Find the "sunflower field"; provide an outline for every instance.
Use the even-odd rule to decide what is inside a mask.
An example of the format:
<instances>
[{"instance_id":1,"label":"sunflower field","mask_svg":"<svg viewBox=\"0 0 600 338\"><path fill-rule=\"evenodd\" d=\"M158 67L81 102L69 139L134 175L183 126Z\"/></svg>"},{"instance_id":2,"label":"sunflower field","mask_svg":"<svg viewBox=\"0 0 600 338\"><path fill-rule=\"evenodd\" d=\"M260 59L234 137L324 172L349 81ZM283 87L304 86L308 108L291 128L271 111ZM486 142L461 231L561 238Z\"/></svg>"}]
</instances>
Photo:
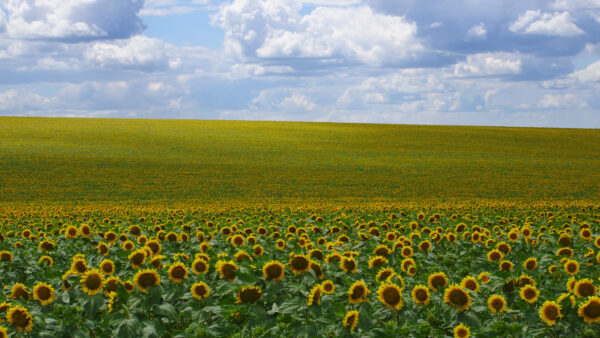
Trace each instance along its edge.
<instances>
[{"instance_id":1,"label":"sunflower field","mask_svg":"<svg viewBox=\"0 0 600 338\"><path fill-rule=\"evenodd\" d=\"M380 337L407 336L421 337L512 336L545 337L574 336L596 337L600 332L600 206L586 203L531 205L497 204L471 206L449 205L433 208L406 206L370 208L256 208L225 210L203 208L139 210L124 208L29 208L1 209L0 224L0 336L62 337L186 337L233 336L237 337L304 336Z\"/></svg>"}]
</instances>

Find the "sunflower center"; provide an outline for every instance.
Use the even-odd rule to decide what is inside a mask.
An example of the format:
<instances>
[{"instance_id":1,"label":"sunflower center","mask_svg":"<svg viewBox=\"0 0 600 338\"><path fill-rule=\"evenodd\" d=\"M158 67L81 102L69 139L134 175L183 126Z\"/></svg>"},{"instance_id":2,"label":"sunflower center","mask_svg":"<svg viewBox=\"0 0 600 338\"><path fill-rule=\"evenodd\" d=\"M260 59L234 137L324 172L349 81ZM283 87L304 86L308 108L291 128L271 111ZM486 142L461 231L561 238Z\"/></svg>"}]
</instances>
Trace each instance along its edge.
<instances>
[{"instance_id":1,"label":"sunflower center","mask_svg":"<svg viewBox=\"0 0 600 338\"><path fill-rule=\"evenodd\" d=\"M102 268L102 271L108 274L110 274L113 270L113 268L111 264L105 263L107 264L103 264L101 268Z\"/></svg>"},{"instance_id":2,"label":"sunflower center","mask_svg":"<svg viewBox=\"0 0 600 338\"><path fill-rule=\"evenodd\" d=\"M307 269L308 265L308 260L303 257L294 257L292 261L292 266L297 270L303 270Z\"/></svg>"},{"instance_id":3,"label":"sunflower center","mask_svg":"<svg viewBox=\"0 0 600 338\"><path fill-rule=\"evenodd\" d=\"M532 270L535 269L535 262L533 261L528 261L526 265L526 267L528 270Z\"/></svg>"},{"instance_id":4,"label":"sunflower center","mask_svg":"<svg viewBox=\"0 0 600 338\"><path fill-rule=\"evenodd\" d=\"M439 276L435 276L432 280L432 286L436 287L434 288L443 287L445 284L445 280L443 277Z\"/></svg>"},{"instance_id":5,"label":"sunflower center","mask_svg":"<svg viewBox=\"0 0 600 338\"><path fill-rule=\"evenodd\" d=\"M471 290L476 290L477 288L477 286L474 281L470 280L468 280L467 282L466 280L465 287Z\"/></svg>"},{"instance_id":6,"label":"sunflower center","mask_svg":"<svg viewBox=\"0 0 600 338\"><path fill-rule=\"evenodd\" d=\"M240 298L242 302L247 303L255 302L260 298L261 294L258 290L254 289L246 289L240 293Z\"/></svg>"},{"instance_id":7,"label":"sunflower center","mask_svg":"<svg viewBox=\"0 0 600 338\"><path fill-rule=\"evenodd\" d=\"M421 289L417 289L415 293L415 297L417 300L422 302L427 300L428 299L426 290Z\"/></svg>"},{"instance_id":8,"label":"sunflower center","mask_svg":"<svg viewBox=\"0 0 600 338\"><path fill-rule=\"evenodd\" d=\"M382 280L386 280L391 274L391 272L390 271L386 271L381 274L379 279Z\"/></svg>"},{"instance_id":9,"label":"sunflower center","mask_svg":"<svg viewBox=\"0 0 600 338\"><path fill-rule=\"evenodd\" d=\"M568 264L567 266L567 270L570 272L575 272L576 270L576 265L574 264Z\"/></svg>"},{"instance_id":10,"label":"sunflower center","mask_svg":"<svg viewBox=\"0 0 600 338\"><path fill-rule=\"evenodd\" d=\"M502 263L501 268L503 269L501 270L508 271L510 268L510 264L508 263Z\"/></svg>"},{"instance_id":11,"label":"sunflower center","mask_svg":"<svg viewBox=\"0 0 600 338\"><path fill-rule=\"evenodd\" d=\"M186 273L185 269L183 267L179 266L175 266L172 271L172 275L174 278L181 279L185 277Z\"/></svg>"},{"instance_id":12,"label":"sunflower center","mask_svg":"<svg viewBox=\"0 0 600 338\"><path fill-rule=\"evenodd\" d=\"M327 292L329 292L333 289L331 284L327 283L323 285L323 289Z\"/></svg>"},{"instance_id":13,"label":"sunflower center","mask_svg":"<svg viewBox=\"0 0 600 338\"><path fill-rule=\"evenodd\" d=\"M587 317L592 318L596 318L600 317L600 303L596 302L597 301L593 301L587 305L584 309L584 313Z\"/></svg>"},{"instance_id":14,"label":"sunflower center","mask_svg":"<svg viewBox=\"0 0 600 338\"><path fill-rule=\"evenodd\" d=\"M38 297L42 300L46 300L50 298L51 296L51 292L49 288L45 287L40 287L37 291L37 293Z\"/></svg>"},{"instance_id":15,"label":"sunflower center","mask_svg":"<svg viewBox=\"0 0 600 338\"><path fill-rule=\"evenodd\" d=\"M277 265L273 264L273 265L268 266L266 270L268 278L276 278L280 276L281 272L281 268Z\"/></svg>"},{"instance_id":16,"label":"sunflower center","mask_svg":"<svg viewBox=\"0 0 600 338\"><path fill-rule=\"evenodd\" d=\"M225 277L230 280L234 279L236 275L236 269L233 265L229 264L225 264L222 268L222 271Z\"/></svg>"},{"instance_id":17,"label":"sunflower center","mask_svg":"<svg viewBox=\"0 0 600 338\"><path fill-rule=\"evenodd\" d=\"M84 262L80 261L77 261L75 265L76 270L81 273L86 271L87 269L87 268Z\"/></svg>"},{"instance_id":18,"label":"sunflower center","mask_svg":"<svg viewBox=\"0 0 600 338\"><path fill-rule=\"evenodd\" d=\"M10 261L10 254L6 253L2 253L1 257L2 261Z\"/></svg>"},{"instance_id":19,"label":"sunflower center","mask_svg":"<svg viewBox=\"0 0 600 338\"><path fill-rule=\"evenodd\" d=\"M352 296L353 299L357 299L362 298L364 294L364 290L362 286L358 286L354 288L351 296Z\"/></svg>"},{"instance_id":20,"label":"sunflower center","mask_svg":"<svg viewBox=\"0 0 600 338\"><path fill-rule=\"evenodd\" d=\"M590 296L594 294L595 293L595 289L593 285L589 283L583 283L578 286L578 291L581 296L584 297Z\"/></svg>"},{"instance_id":21,"label":"sunflower center","mask_svg":"<svg viewBox=\"0 0 600 338\"><path fill-rule=\"evenodd\" d=\"M355 267L356 266L354 261L352 260L346 260L344 263L345 268L348 270L353 270Z\"/></svg>"},{"instance_id":22,"label":"sunflower center","mask_svg":"<svg viewBox=\"0 0 600 338\"><path fill-rule=\"evenodd\" d=\"M558 316L558 312L557 308L553 306L548 306L550 307L546 307L544 311L545 316L551 320L555 320Z\"/></svg>"},{"instance_id":23,"label":"sunflower center","mask_svg":"<svg viewBox=\"0 0 600 338\"><path fill-rule=\"evenodd\" d=\"M467 335L467 330L466 330L462 328L461 327L458 331L457 329L457 335L460 337L466 337Z\"/></svg>"},{"instance_id":24,"label":"sunflower center","mask_svg":"<svg viewBox=\"0 0 600 338\"><path fill-rule=\"evenodd\" d=\"M457 305L461 305L461 306L467 303L467 296L464 291L460 290L454 290L450 292L449 298L452 303Z\"/></svg>"},{"instance_id":25,"label":"sunflower center","mask_svg":"<svg viewBox=\"0 0 600 338\"><path fill-rule=\"evenodd\" d=\"M531 288L527 289L526 289L524 293L525 298L529 300L535 298L536 294L535 290Z\"/></svg>"},{"instance_id":26,"label":"sunflower center","mask_svg":"<svg viewBox=\"0 0 600 338\"><path fill-rule=\"evenodd\" d=\"M196 263L194 267L195 267L196 270L201 272L205 270L205 266L206 266L204 262L202 261L200 261Z\"/></svg>"},{"instance_id":27,"label":"sunflower center","mask_svg":"<svg viewBox=\"0 0 600 338\"><path fill-rule=\"evenodd\" d=\"M492 306L495 310L499 310L503 308L504 304L503 304L502 300L498 299L494 299L491 304Z\"/></svg>"},{"instance_id":28,"label":"sunflower center","mask_svg":"<svg viewBox=\"0 0 600 338\"><path fill-rule=\"evenodd\" d=\"M140 285L145 288L149 286L152 286L156 284L156 277L151 273L144 273L140 276L139 281Z\"/></svg>"},{"instance_id":29,"label":"sunflower center","mask_svg":"<svg viewBox=\"0 0 600 338\"><path fill-rule=\"evenodd\" d=\"M132 262L137 265L141 265L145 257L144 254L140 253L136 253L132 258Z\"/></svg>"},{"instance_id":30,"label":"sunflower center","mask_svg":"<svg viewBox=\"0 0 600 338\"><path fill-rule=\"evenodd\" d=\"M204 296L206 292L206 290L204 286L203 285L199 285L195 287L195 293L201 296Z\"/></svg>"},{"instance_id":31,"label":"sunflower center","mask_svg":"<svg viewBox=\"0 0 600 338\"><path fill-rule=\"evenodd\" d=\"M400 295L396 289L391 287L387 288L383 291L383 297L387 304L394 305L398 304L399 303L401 299Z\"/></svg>"},{"instance_id":32,"label":"sunflower center","mask_svg":"<svg viewBox=\"0 0 600 338\"><path fill-rule=\"evenodd\" d=\"M97 274L90 274L87 278L85 283L87 288L91 290L96 290L102 285L101 276Z\"/></svg>"},{"instance_id":33,"label":"sunflower center","mask_svg":"<svg viewBox=\"0 0 600 338\"><path fill-rule=\"evenodd\" d=\"M30 319L27 315L27 314L22 311L16 311L13 313L13 317L12 317L14 322L17 327L26 327L29 323Z\"/></svg>"}]
</instances>

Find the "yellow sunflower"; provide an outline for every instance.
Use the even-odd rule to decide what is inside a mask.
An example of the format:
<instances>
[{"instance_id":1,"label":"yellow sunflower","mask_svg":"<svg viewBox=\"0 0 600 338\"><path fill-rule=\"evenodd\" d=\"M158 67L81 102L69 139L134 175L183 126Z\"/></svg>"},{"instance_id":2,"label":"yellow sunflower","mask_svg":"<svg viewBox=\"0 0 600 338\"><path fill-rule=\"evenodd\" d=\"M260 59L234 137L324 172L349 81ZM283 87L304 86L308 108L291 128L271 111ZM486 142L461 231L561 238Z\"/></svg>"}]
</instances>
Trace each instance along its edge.
<instances>
[{"instance_id":1,"label":"yellow sunflower","mask_svg":"<svg viewBox=\"0 0 600 338\"><path fill-rule=\"evenodd\" d=\"M146 269L144 270L139 270L134 276L134 281L137 286L142 292L146 292L148 287L158 286L160 282L160 277L155 270L151 269Z\"/></svg>"},{"instance_id":2,"label":"yellow sunflower","mask_svg":"<svg viewBox=\"0 0 600 338\"><path fill-rule=\"evenodd\" d=\"M348 291L348 301L353 304L358 304L362 302L367 302L366 298L370 292L364 281L358 280L353 283Z\"/></svg>"},{"instance_id":3,"label":"yellow sunflower","mask_svg":"<svg viewBox=\"0 0 600 338\"><path fill-rule=\"evenodd\" d=\"M466 289L468 289L476 293L479 291L479 285L476 278L475 278L471 276L466 276L468 277L463 278L461 282L461 286Z\"/></svg>"},{"instance_id":4,"label":"yellow sunflower","mask_svg":"<svg viewBox=\"0 0 600 338\"><path fill-rule=\"evenodd\" d=\"M513 263L511 261L507 260L502 260L499 264L499 270L502 271L512 271L513 267Z\"/></svg>"},{"instance_id":5,"label":"yellow sunflower","mask_svg":"<svg viewBox=\"0 0 600 338\"><path fill-rule=\"evenodd\" d=\"M445 290L444 297L444 302L459 308L459 311L468 310L470 307L471 302L471 298L468 291L464 289L458 285L451 285Z\"/></svg>"},{"instance_id":6,"label":"yellow sunflower","mask_svg":"<svg viewBox=\"0 0 600 338\"><path fill-rule=\"evenodd\" d=\"M536 258L530 257L523 263L524 268L531 271L535 270L538 266L538 262Z\"/></svg>"},{"instance_id":7,"label":"yellow sunflower","mask_svg":"<svg viewBox=\"0 0 600 338\"><path fill-rule=\"evenodd\" d=\"M395 309L393 310L398 310L404 306L402 295L402 289L396 285L391 283L385 283L385 282L379 285L378 292L378 299L387 307Z\"/></svg>"},{"instance_id":8,"label":"yellow sunflower","mask_svg":"<svg viewBox=\"0 0 600 338\"><path fill-rule=\"evenodd\" d=\"M565 272L572 276L578 273L579 271L579 263L575 260L569 260L565 263L564 268Z\"/></svg>"},{"instance_id":9,"label":"yellow sunflower","mask_svg":"<svg viewBox=\"0 0 600 338\"><path fill-rule=\"evenodd\" d=\"M129 254L128 258L131 262L131 266L135 269L141 266L145 261L147 253L145 249L141 248L134 251L130 254Z\"/></svg>"},{"instance_id":10,"label":"yellow sunflower","mask_svg":"<svg viewBox=\"0 0 600 338\"><path fill-rule=\"evenodd\" d=\"M457 325L453 330L454 334L454 338L466 338L470 337L470 331L469 327L466 326L461 323L462 324Z\"/></svg>"},{"instance_id":11,"label":"yellow sunflower","mask_svg":"<svg viewBox=\"0 0 600 338\"><path fill-rule=\"evenodd\" d=\"M393 268L388 268L390 267L386 268L383 268L378 271L376 276L377 280L382 281L384 281L391 277L395 276L395 272Z\"/></svg>"},{"instance_id":12,"label":"yellow sunflower","mask_svg":"<svg viewBox=\"0 0 600 338\"><path fill-rule=\"evenodd\" d=\"M421 285L416 285L412 290L411 295L413 300L418 304L422 304L426 305L430 303L431 297L430 292L427 286Z\"/></svg>"},{"instance_id":13,"label":"yellow sunflower","mask_svg":"<svg viewBox=\"0 0 600 338\"><path fill-rule=\"evenodd\" d=\"M223 278L227 279L229 282L233 282L236 276L236 273L238 269L237 266L234 261L230 260L231 261L220 260L216 262L215 269L220 272L219 273L220 277Z\"/></svg>"},{"instance_id":14,"label":"yellow sunflower","mask_svg":"<svg viewBox=\"0 0 600 338\"><path fill-rule=\"evenodd\" d=\"M522 299L531 304L535 303L538 299L540 293L538 289L534 286L530 285L527 285L521 288L519 293L521 298Z\"/></svg>"},{"instance_id":15,"label":"yellow sunflower","mask_svg":"<svg viewBox=\"0 0 600 338\"><path fill-rule=\"evenodd\" d=\"M382 256L375 256L370 258L368 262L368 266L371 268L379 268L389 262L388 259Z\"/></svg>"},{"instance_id":16,"label":"yellow sunflower","mask_svg":"<svg viewBox=\"0 0 600 338\"><path fill-rule=\"evenodd\" d=\"M45 263L48 267L52 267L54 262L53 263L53 259L49 256L43 255L45 256L40 257L40 259L38 261L39 264L41 264Z\"/></svg>"},{"instance_id":17,"label":"yellow sunflower","mask_svg":"<svg viewBox=\"0 0 600 338\"><path fill-rule=\"evenodd\" d=\"M108 259L104 259L100 264L99 266L101 271L104 275L110 275L114 273L115 271L114 263L112 260Z\"/></svg>"},{"instance_id":18,"label":"yellow sunflower","mask_svg":"<svg viewBox=\"0 0 600 338\"><path fill-rule=\"evenodd\" d=\"M88 271L83 274L80 280L82 291L86 293L91 296L96 294L102 290L104 283L104 278L101 272L97 269L93 269Z\"/></svg>"},{"instance_id":19,"label":"yellow sunflower","mask_svg":"<svg viewBox=\"0 0 600 338\"><path fill-rule=\"evenodd\" d=\"M21 283L16 283L12 286L11 291L11 293L9 297L9 298L16 299L29 300L31 296L29 291L25 285Z\"/></svg>"},{"instance_id":20,"label":"yellow sunflower","mask_svg":"<svg viewBox=\"0 0 600 338\"><path fill-rule=\"evenodd\" d=\"M447 278L445 273L443 272L436 272L438 273L433 273L429 275L428 280L428 284L430 289L434 291L438 291L446 286L448 282L448 278Z\"/></svg>"},{"instance_id":21,"label":"yellow sunflower","mask_svg":"<svg viewBox=\"0 0 600 338\"><path fill-rule=\"evenodd\" d=\"M586 278L576 282L573 288L574 293L578 297L583 298L591 296L595 296L597 293L597 287L593 285L593 281L587 278Z\"/></svg>"},{"instance_id":22,"label":"yellow sunflower","mask_svg":"<svg viewBox=\"0 0 600 338\"><path fill-rule=\"evenodd\" d=\"M187 269L185 265L181 262L176 262L169 267L168 272L168 278L174 282L176 283L180 283L184 280L182 279L187 279L188 270Z\"/></svg>"},{"instance_id":23,"label":"yellow sunflower","mask_svg":"<svg viewBox=\"0 0 600 338\"><path fill-rule=\"evenodd\" d=\"M18 331L31 332L33 325L33 318L26 308L22 307L17 304L9 309L6 316L7 320L10 324L14 325Z\"/></svg>"},{"instance_id":24,"label":"yellow sunflower","mask_svg":"<svg viewBox=\"0 0 600 338\"><path fill-rule=\"evenodd\" d=\"M86 272L89 268L84 258L74 257L70 270L75 273L78 274L82 274Z\"/></svg>"},{"instance_id":25,"label":"yellow sunflower","mask_svg":"<svg viewBox=\"0 0 600 338\"><path fill-rule=\"evenodd\" d=\"M494 294L489 297L487 302L489 310L494 314L503 312L507 311L507 303L505 299L502 295Z\"/></svg>"},{"instance_id":26,"label":"yellow sunflower","mask_svg":"<svg viewBox=\"0 0 600 338\"><path fill-rule=\"evenodd\" d=\"M45 283L40 282L35 285L33 291L33 298L38 301L43 305L47 305L53 302L55 298L55 292L52 286L49 285Z\"/></svg>"},{"instance_id":27,"label":"yellow sunflower","mask_svg":"<svg viewBox=\"0 0 600 338\"><path fill-rule=\"evenodd\" d=\"M590 324L600 322L600 298L596 296L588 297L587 301L581 304L578 309L578 315L583 318L586 323Z\"/></svg>"},{"instance_id":28,"label":"yellow sunflower","mask_svg":"<svg viewBox=\"0 0 600 338\"><path fill-rule=\"evenodd\" d=\"M192 285L191 290L192 295L199 300L206 298L210 295L211 291L211 290L206 283L202 282L197 282Z\"/></svg>"},{"instance_id":29,"label":"yellow sunflower","mask_svg":"<svg viewBox=\"0 0 600 338\"><path fill-rule=\"evenodd\" d=\"M12 262L13 260L13 256L11 252L4 250L2 251L0 251L0 261L7 262Z\"/></svg>"},{"instance_id":30,"label":"yellow sunflower","mask_svg":"<svg viewBox=\"0 0 600 338\"><path fill-rule=\"evenodd\" d=\"M289 264L292 271L297 275L309 270L310 268L310 259L305 255L293 255L290 260Z\"/></svg>"},{"instance_id":31,"label":"yellow sunflower","mask_svg":"<svg viewBox=\"0 0 600 338\"><path fill-rule=\"evenodd\" d=\"M234 303L253 303L258 301L262 296L262 292L260 288L256 286L246 286L248 287L243 287L242 290L237 293L236 298L236 302Z\"/></svg>"},{"instance_id":32,"label":"yellow sunflower","mask_svg":"<svg viewBox=\"0 0 600 338\"><path fill-rule=\"evenodd\" d=\"M343 257L341 261L340 262L340 269L341 269L346 272L352 273L356 272L357 268L357 264L354 258L350 257Z\"/></svg>"},{"instance_id":33,"label":"yellow sunflower","mask_svg":"<svg viewBox=\"0 0 600 338\"><path fill-rule=\"evenodd\" d=\"M326 280L321 283L322 289L324 294L332 294L335 290L335 285L332 281L328 280Z\"/></svg>"},{"instance_id":34,"label":"yellow sunflower","mask_svg":"<svg viewBox=\"0 0 600 338\"><path fill-rule=\"evenodd\" d=\"M482 272L478 275L478 279L482 282L480 283L486 284L490 282L489 273L490 272Z\"/></svg>"},{"instance_id":35,"label":"yellow sunflower","mask_svg":"<svg viewBox=\"0 0 600 338\"><path fill-rule=\"evenodd\" d=\"M349 328L350 332L353 332L356 327L358 320L359 312L355 310L352 310L347 312L344 318L343 322L343 326Z\"/></svg>"},{"instance_id":36,"label":"yellow sunflower","mask_svg":"<svg viewBox=\"0 0 600 338\"><path fill-rule=\"evenodd\" d=\"M320 305L320 300L323 292L321 284L316 284L311 290L307 301L307 305L310 306L316 305Z\"/></svg>"},{"instance_id":37,"label":"yellow sunflower","mask_svg":"<svg viewBox=\"0 0 600 338\"><path fill-rule=\"evenodd\" d=\"M557 319L562 317L561 311L561 306L557 303L553 301L545 301L539 311L539 315L542 320L549 326L555 325Z\"/></svg>"},{"instance_id":38,"label":"yellow sunflower","mask_svg":"<svg viewBox=\"0 0 600 338\"><path fill-rule=\"evenodd\" d=\"M200 258L196 258L192 263L192 270L194 274L205 274L208 272L209 268L208 262Z\"/></svg>"}]
</instances>

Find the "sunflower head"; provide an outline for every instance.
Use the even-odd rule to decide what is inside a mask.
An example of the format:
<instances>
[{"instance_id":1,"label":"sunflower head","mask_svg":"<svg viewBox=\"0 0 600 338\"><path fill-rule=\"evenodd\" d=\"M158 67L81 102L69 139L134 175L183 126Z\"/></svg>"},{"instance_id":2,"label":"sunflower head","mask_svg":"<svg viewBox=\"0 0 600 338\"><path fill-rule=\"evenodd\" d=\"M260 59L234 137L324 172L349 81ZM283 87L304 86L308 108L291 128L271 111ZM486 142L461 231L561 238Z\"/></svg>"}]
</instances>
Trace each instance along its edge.
<instances>
[{"instance_id":1,"label":"sunflower head","mask_svg":"<svg viewBox=\"0 0 600 338\"><path fill-rule=\"evenodd\" d=\"M22 307L18 305L15 305L8 310L6 317L9 323L15 326L18 331L31 332L33 325L33 318L26 308Z\"/></svg>"},{"instance_id":2,"label":"sunflower head","mask_svg":"<svg viewBox=\"0 0 600 338\"><path fill-rule=\"evenodd\" d=\"M479 291L479 285L476 278L475 278L471 276L466 276L461 282L461 286L466 289L468 289L476 293Z\"/></svg>"},{"instance_id":3,"label":"sunflower head","mask_svg":"<svg viewBox=\"0 0 600 338\"><path fill-rule=\"evenodd\" d=\"M587 301L581 304L578 309L578 315L583 318L586 323L590 324L600 322L600 298L596 296L588 297Z\"/></svg>"},{"instance_id":4,"label":"sunflower head","mask_svg":"<svg viewBox=\"0 0 600 338\"><path fill-rule=\"evenodd\" d=\"M521 288L519 293L521 298L522 299L527 302L531 304L535 303L538 299L540 293L538 289L534 286L530 285L526 285Z\"/></svg>"},{"instance_id":5,"label":"sunflower head","mask_svg":"<svg viewBox=\"0 0 600 338\"><path fill-rule=\"evenodd\" d=\"M321 284L323 293L328 294L332 294L335 290L335 285L332 281L328 280L321 282Z\"/></svg>"},{"instance_id":6,"label":"sunflower head","mask_svg":"<svg viewBox=\"0 0 600 338\"><path fill-rule=\"evenodd\" d=\"M300 274L310 269L310 259L305 255L293 255L290 260L290 267L295 274Z\"/></svg>"},{"instance_id":7,"label":"sunflower head","mask_svg":"<svg viewBox=\"0 0 600 338\"><path fill-rule=\"evenodd\" d=\"M383 268L378 271L376 278L380 281L385 281L389 278L394 276L395 274L395 272L393 268L388 268Z\"/></svg>"},{"instance_id":8,"label":"sunflower head","mask_svg":"<svg viewBox=\"0 0 600 338\"><path fill-rule=\"evenodd\" d=\"M593 281L587 278L586 278L576 282L573 287L574 294L578 297L583 298L596 295L597 291L597 287L593 285Z\"/></svg>"},{"instance_id":9,"label":"sunflower head","mask_svg":"<svg viewBox=\"0 0 600 338\"><path fill-rule=\"evenodd\" d=\"M393 310L398 310L404 306L404 303L402 297L402 289L396 285L391 283L385 283L385 282L379 285L378 292L378 299L387 307L395 309Z\"/></svg>"},{"instance_id":10,"label":"sunflower head","mask_svg":"<svg viewBox=\"0 0 600 338\"><path fill-rule=\"evenodd\" d=\"M538 266L538 262L536 258L530 257L523 263L524 268L531 271L535 270Z\"/></svg>"},{"instance_id":11,"label":"sunflower head","mask_svg":"<svg viewBox=\"0 0 600 338\"><path fill-rule=\"evenodd\" d=\"M211 290L206 283L202 282L197 282L199 283L194 283L191 288L191 292L194 297L199 300L206 298L210 295Z\"/></svg>"},{"instance_id":12,"label":"sunflower head","mask_svg":"<svg viewBox=\"0 0 600 338\"><path fill-rule=\"evenodd\" d=\"M347 328L352 332L355 330L358 320L359 312L355 310L352 310L347 312L344 318L343 322L343 326Z\"/></svg>"},{"instance_id":13,"label":"sunflower head","mask_svg":"<svg viewBox=\"0 0 600 338\"><path fill-rule=\"evenodd\" d=\"M356 272L358 266L354 258L352 257L343 257L341 261L340 262L340 267L343 271L347 272L352 273Z\"/></svg>"},{"instance_id":14,"label":"sunflower head","mask_svg":"<svg viewBox=\"0 0 600 338\"><path fill-rule=\"evenodd\" d=\"M495 314L507 311L507 303L505 299L502 295L494 294L488 298L487 304L490 311Z\"/></svg>"},{"instance_id":15,"label":"sunflower head","mask_svg":"<svg viewBox=\"0 0 600 338\"><path fill-rule=\"evenodd\" d=\"M253 303L258 301L262 296L262 292L260 288L256 286L247 286L245 287L244 287L237 293L236 298L236 303Z\"/></svg>"},{"instance_id":16,"label":"sunflower head","mask_svg":"<svg viewBox=\"0 0 600 338\"><path fill-rule=\"evenodd\" d=\"M74 257L70 270L77 274L82 274L89 270L86 262L84 258Z\"/></svg>"},{"instance_id":17,"label":"sunflower head","mask_svg":"<svg viewBox=\"0 0 600 338\"><path fill-rule=\"evenodd\" d=\"M575 260L569 260L565 263L564 268L565 272L568 274L573 276L579 272L579 263Z\"/></svg>"},{"instance_id":18,"label":"sunflower head","mask_svg":"<svg viewBox=\"0 0 600 338\"><path fill-rule=\"evenodd\" d=\"M53 287L45 283L40 283L35 284L33 291L33 298L38 301L43 305L45 305L49 304L53 302L55 298L54 295L54 291Z\"/></svg>"},{"instance_id":19,"label":"sunflower head","mask_svg":"<svg viewBox=\"0 0 600 338\"><path fill-rule=\"evenodd\" d=\"M192 263L192 271L196 274L205 274L209 271L209 266L206 260L200 258L196 258Z\"/></svg>"},{"instance_id":20,"label":"sunflower head","mask_svg":"<svg viewBox=\"0 0 600 338\"><path fill-rule=\"evenodd\" d=\"M114 273L115 271L115 269L113 261L109 259L106 259L102 261L99 266L101 271L104 275L110 275Z\"/></svg>"},{"instance_id":21,"label":"sunflower head","mask_svg":"<svg viewBox=\"0 0 600 338\"><path fill-rule=\"evenodd\" d=\"M230 260L231 261L220 260L216 262L215 268L219 273L220 277L223 278L227 279L229 282L233 282L236 276L236 273L238 269L237 266L234 261Z\"/></svg>"},{"instance_id":22,"label":"sunflower head","mask_svg":"<svg viewBox=\"0 0 600 338\"><path fill-rule=\"evenodd\" d=\"M29 300L31 296L29 291L25 285L21 283L15 283L12 288L11 291L10 298L15 299Z\"/></svg>"},{"instance_id":23,"label":"sunflower head","mask_svg":"<svg viewBox=\"0 0 600 338\"><path fill-rule=\"evenodd\" d=\"M560 313L561 307L557 302L551 301L545 301L539 311L539 315L542 320L549 326L556 324L556 320L562 316L561 311Z\"/></svg>"},{"instance_id":24,"label":"sunflower head","mask_svg":"<svg viewBox=\"0 0 600 338\"><path fill-rule=\"evenodd\" d=\"M447 285L448 281L448 277L447 279L445 272L438 272L436 273L430 274L428 278L428 284L431 289L435 291L437 291L443 288Z\"/></svg>"},{"instance_id":25,"label":"sunflower head","mask_svg":"<svg viewBox=\"0 0 600 338\"><path fill-rule=\"evenodd\" d=\"M311 290L307 301L307 305L309 306L320 305L320 302L323 291L322 286L321 284L316 284Z\"/></svg>"},{"instance_id":26,"label":"sunflower head","mask_svg":"<svg viewBox=\"0 0 600 338\"><path fill-rule=\"evenodd\" d=\"M146 292L149 287L158 286L160 282L160 277L155 270L151 269L147 269L143 270L139 270L134 277L134 281L137 286L142 292Z\"/></svg>"},{"instance_id":27,"label":"sunflower head","mask_svg":"<svg viewBox=\"0 0 600 338\"><path fill-rule=\"evenodd\" d=\"M487 272L482 272L478 275L478 279L482 282L480 283L486 284L490 282L489 273Z\"/></svg>"},{"instance_id":28,"label":"sunflower head","mask_svg":"<svg viewBox=\"0 0 600 338\"><path fill-rule=\"evenodd\" d=\"M461 323L462 324L457 325L453 330L454 334L454 338L466 338L470 336L470 328L466 326Z\"/></svg>"},{"instance_id":29,"label":"sunflower head","mask_svg":"<svg viewBox=\"0 0 600 338\"><path fill-rule=\"evenodd\" d=\"M4 250L2 251L0 251L0 261L7 262L12 262L13 258L13 256L11 252Z\"/></svg>"},{"instance_id":30,"label":"sunflower head","mask_svg":"<svg viewBox=\"0 0 600 338\"><path fill-rule=\"evenodd\" d=\"M180 262L176 262L169 267L168 272L168 278L174 282L176 283L180 283L184 280L182 279L187 279L188 270L187 269L184 263Z\"/></svg>"},{"instance_id":31,"label":"sunflower head","mask_svg":"<svg viewBox=\"0 0 600 338\"><path fill-rule=\"evenodd\" d=\"M348 301L353 304L357 304L363 302L367 302L366 298L370 292L366 285L364 281L360 280L358 280L353 283L348 291Z\"/></svg>"},{"instance_id":32,"label":"sunflower head","mask_svg":"<svg viewBox=\"0 0 600 338\"><path fill-rule=\"evenodd\" d=\"M101 272L97 269L93 269L84 273L80 279L82 290L86 293L91 296L96 294L102 290L104 283L104 278Z\"/></svg>"},{"instance_id":33,"label":"sunflower head","mask_svg":"<svg viewBox=\"0 0 600 338\"><path fill-rule=\"evenodd\" d=\"M368 264L370 268L379 268L384 265L388 263L388 259L382 256L374 256L369 259Z\"/></svg>"},{"instance_id":34,"label":"sunflower head","mask_svg":"<svg viewBox=\"0 0 600 338\"><path fill-rule=\"evenodd\" d=\"M413 289L411 293L412 298L414 302L418 304L422 304L426 305L430 303L431 297L430 292L428 287L423 285L416 285Z\"/></svg>"},{"instance_id":35,"label":"sunflower head","mask_svg":"<svg viewBox=\"0 0 600 338\"><path fill-rule=\"evenodd\" d=\"M146 250L144 248L140 248L131 253L127 258L131 261L131 265L133 269L140 267L145 261L147 254Z\"/></svg>"},{"instance_id":36,"label":"sunflower head","mask_svg":"<svg viewBox=\"0 0 600 338\"><path fill-rule=\"evenodd\" d=\"M511 261L507 260L502 260L499 264L499 270L502 271L512 271L513 267L513 263Z\"/></svg>"},{"instance_id":37,"label":"sunflower head","mask_svg":"<svg viewBox=\"0 0 600 338\"><path fill-rule=\"evenodd\" d=\"M468 310L470 307L471 301L471 297L468 292L468 291L464 289L458 285L451 285L445 290L444 297L444 301L454 307L458 307L459 311Z\"/></svg>"}]
</instances>

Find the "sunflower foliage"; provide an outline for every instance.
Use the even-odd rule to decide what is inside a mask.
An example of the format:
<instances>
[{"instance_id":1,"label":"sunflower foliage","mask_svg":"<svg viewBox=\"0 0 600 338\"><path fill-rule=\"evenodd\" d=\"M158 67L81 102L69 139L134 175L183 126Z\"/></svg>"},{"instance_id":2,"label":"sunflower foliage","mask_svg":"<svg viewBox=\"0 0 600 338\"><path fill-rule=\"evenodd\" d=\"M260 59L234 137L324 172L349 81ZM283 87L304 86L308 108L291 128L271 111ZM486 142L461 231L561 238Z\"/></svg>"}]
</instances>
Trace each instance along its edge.
<instances>
[{"instance_id":1,"label":"sunflower foliage","mask_svg":"<svg viewBox=\"0 0 600 338\"><path fill-rule=\"evenodd\" d=\"M130 337L136 335L152 337L224 336L245 337L300 336L378 337L385 336L527 336L536 337L589 336L600 331L600 206L582 203L560 204L516 204L494 203L437 206L424 204L352 208L300 207L229 209L193 208L188 209L115 207L2 209L0 218L0 333L38 337Z\"/></svg>"}]
</instances>

